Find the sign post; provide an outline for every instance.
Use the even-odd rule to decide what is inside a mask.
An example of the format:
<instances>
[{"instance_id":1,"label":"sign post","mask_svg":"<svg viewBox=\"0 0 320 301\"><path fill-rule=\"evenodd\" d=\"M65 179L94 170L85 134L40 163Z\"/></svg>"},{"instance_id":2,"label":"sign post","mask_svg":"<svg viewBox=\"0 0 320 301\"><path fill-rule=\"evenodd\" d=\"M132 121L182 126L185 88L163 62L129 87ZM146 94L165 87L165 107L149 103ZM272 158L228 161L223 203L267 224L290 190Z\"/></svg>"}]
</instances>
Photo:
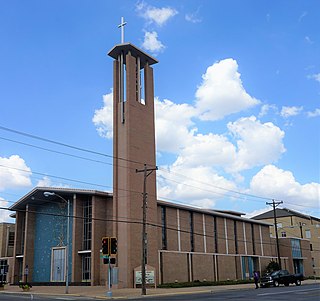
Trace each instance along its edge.
<instances>
[{"instance_id":1,"label":"sign post","mask_svg":"<svg viewBox=\"0 0 320 301\"><path fill-rule=\"evenodd\" d=\"M108 297L112 297L111 284L111 271L110 256L108 259L108 290L107 295Z\"/></svg>"}]
</instances>

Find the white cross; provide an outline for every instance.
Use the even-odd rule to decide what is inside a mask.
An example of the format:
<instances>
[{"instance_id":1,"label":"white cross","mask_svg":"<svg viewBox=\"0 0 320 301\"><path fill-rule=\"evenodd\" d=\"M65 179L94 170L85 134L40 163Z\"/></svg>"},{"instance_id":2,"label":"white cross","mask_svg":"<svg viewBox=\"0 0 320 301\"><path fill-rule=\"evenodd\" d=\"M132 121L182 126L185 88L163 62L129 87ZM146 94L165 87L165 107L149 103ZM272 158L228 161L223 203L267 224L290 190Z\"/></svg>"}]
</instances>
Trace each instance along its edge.
<instances>
[{"instance_id":1,"label":"white cross","mask_svg":"<svg viewBox=\"0 0 320 301\"><path fill-rule=\"evenodd\" d=\"M124 26L128 23L124 21L124 17L121 17L121 24L118 25L118 28L121 28L121 43L124 43Z\"/></svg>"}]
</instances>

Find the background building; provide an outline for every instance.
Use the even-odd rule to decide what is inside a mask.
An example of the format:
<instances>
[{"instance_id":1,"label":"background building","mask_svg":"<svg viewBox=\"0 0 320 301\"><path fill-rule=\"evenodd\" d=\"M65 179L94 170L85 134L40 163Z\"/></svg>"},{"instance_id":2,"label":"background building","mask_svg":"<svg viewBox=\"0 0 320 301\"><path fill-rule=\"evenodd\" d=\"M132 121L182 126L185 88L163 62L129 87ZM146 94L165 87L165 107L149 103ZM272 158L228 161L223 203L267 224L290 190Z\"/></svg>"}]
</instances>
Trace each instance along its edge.
<instances>
[{"instance_id":1,"label":"background building","mask_svg":"<svg viewBox=\"0 0 320 301\"><path fill-rule=\"evenodd\" d=\"M6 282L9 280L12 273L13 254L14 248L14 246L15 224L11 223L0 223L0 281L2 282Z\"/></svg>"},{"instance_id":2,"label":"background building","mask_svg":"<svg viewBox=\"0 0 320 301\"><path fill-rule=\"evenodd\" d=\"M279 239L281 256L290 256L292 269L295 272L303 271L303 261L310 261L313 268L313 272L307 272L308 275L313 274L320 277L320 219L315 217L309 216L287 208L276 208L277 224L277 228ZM274 224L270 228L270 232L271 236L275 237L274 216L273 210L269 211L254 217L252 219L268 222ZM305 269L310 266L307 263L304 268ZM287 251L291 249L291 253ZM304 257L303 254L307 254Z\"/></svg>"}]
</instances>

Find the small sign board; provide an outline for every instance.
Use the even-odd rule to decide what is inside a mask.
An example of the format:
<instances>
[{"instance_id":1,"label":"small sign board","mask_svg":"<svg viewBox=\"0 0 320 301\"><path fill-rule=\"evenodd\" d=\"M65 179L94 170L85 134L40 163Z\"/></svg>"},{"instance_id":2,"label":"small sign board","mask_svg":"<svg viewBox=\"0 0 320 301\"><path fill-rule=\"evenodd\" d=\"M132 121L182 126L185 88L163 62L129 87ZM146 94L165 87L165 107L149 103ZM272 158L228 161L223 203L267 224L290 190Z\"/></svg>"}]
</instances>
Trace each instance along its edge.
<instances>
[{"instance_id":1,"label":"small sign board","mask_svg":"<svg viewBox=\"0 0 320 301\"><path fill-rule=\"evenodd\" d=\"M155 283L155 271L153 270L147 270L146 273L146 284L150 284L154 285ZM141 285L142 283L142 272L140 271L135 271L135 282L136 284Z\"/></svg>"}]
</instances>

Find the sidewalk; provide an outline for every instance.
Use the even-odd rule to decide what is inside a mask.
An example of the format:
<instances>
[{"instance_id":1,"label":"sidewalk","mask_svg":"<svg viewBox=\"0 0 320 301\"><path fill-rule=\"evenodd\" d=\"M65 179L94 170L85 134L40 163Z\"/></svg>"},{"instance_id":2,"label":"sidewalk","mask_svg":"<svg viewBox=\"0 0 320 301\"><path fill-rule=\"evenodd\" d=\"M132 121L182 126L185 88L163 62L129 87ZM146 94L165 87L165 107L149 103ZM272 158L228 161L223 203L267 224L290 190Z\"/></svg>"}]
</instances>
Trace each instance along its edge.
<instances>
[{"instance_id":1,"label":"sidewalk","mask_svg":"<svg viewBox=\"0 0 320 301\"><path fill-rule=\"evenodd\" d=\"M112 296L111 298L107 296L107 288L102 286L97 286L93 287L87 286L69 286L69 295L87 297L91 297L101 299L119 299L137 297L141 297L141 289L118 289L112 290ZM154 296L159 295L169 295L188 294L206 292L219 292L227 290L254 289L254 283L250 284L227 285L219 286L194 287L182 288L167 288L147 289L147 295ZM65 295L65 286L35 286L28 292L24 292L17 286L13 286L7 285L4 291L0 291L0 294L18 293L25 294L31 294L35 295L39 294L48 295ZM302 282L302 285L312 284L316 283L319 284L320 280L306 280Z\"/></svg>"}]
</instances>

